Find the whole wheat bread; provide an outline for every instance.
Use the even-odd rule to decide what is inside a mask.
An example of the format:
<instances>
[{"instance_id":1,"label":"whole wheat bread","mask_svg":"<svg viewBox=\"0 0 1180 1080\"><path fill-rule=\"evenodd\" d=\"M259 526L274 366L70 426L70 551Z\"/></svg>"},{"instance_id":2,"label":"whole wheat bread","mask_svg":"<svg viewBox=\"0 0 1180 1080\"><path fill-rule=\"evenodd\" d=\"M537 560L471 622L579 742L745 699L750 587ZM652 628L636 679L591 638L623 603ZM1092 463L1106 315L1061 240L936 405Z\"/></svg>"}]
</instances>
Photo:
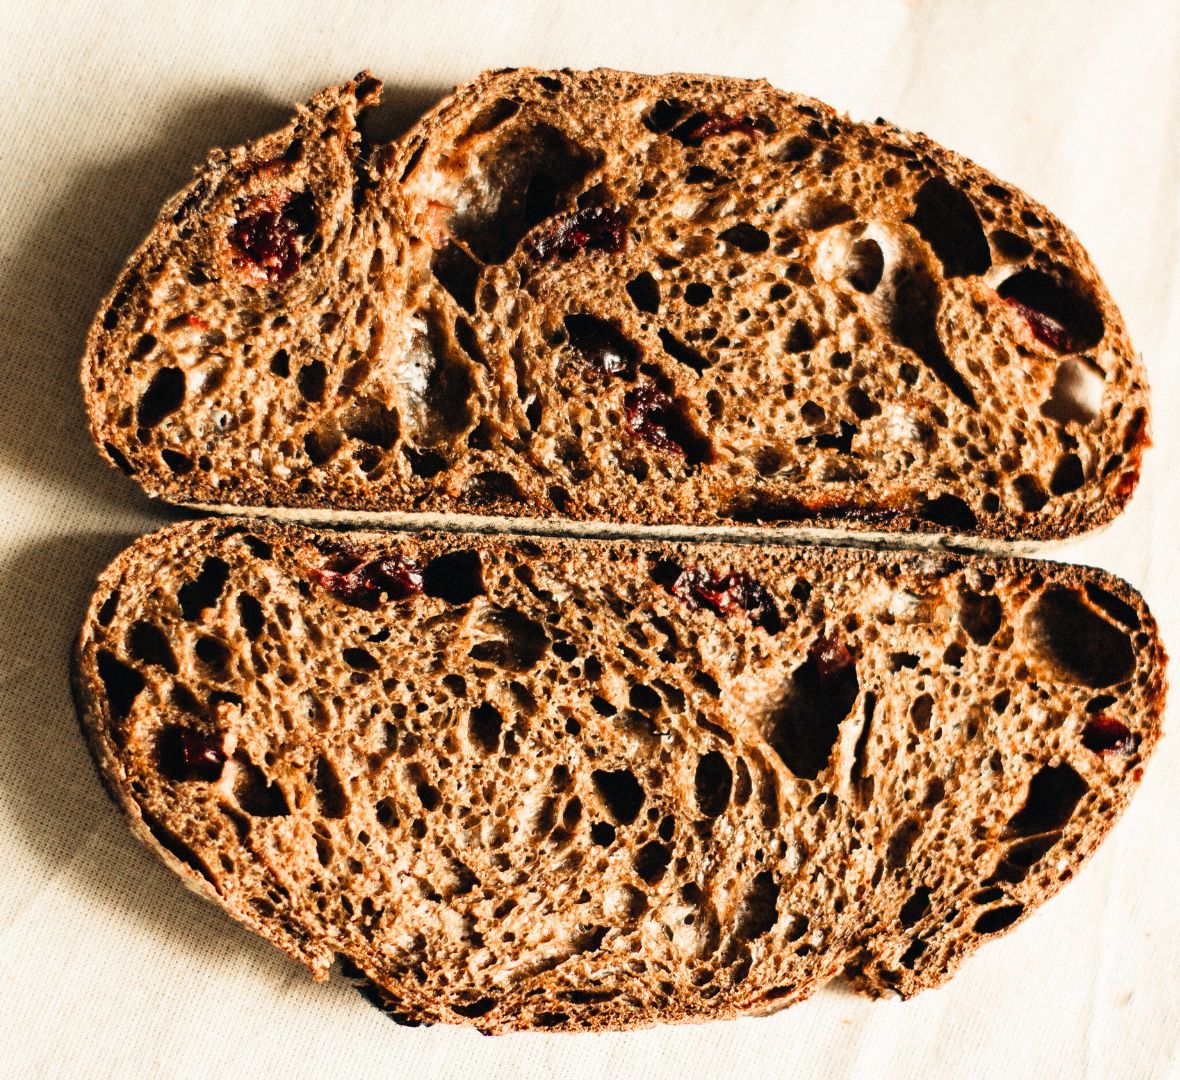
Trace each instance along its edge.
<instances>
[{"instance_id":1,"label":"whole wheat bread","mask_svg":"<svg viewBox=\"0 0 1180 1080\"><path fill-rule=\"evenodd\" d=\"M980 941L1016 923L1076 872L1124 807L1160 734L1165 658L1151 614L1130 586L1102 571L1050 563L960 556L732 546L335 533L233 518L181 524L137 541L102 574L75 655L78 712L106 782L138 833L186 882L325 978L334 959L401 1022L468 1022L485 1030L614 1028L776 1010L843 972L861 991L909 994L944 981Z\"/></svg>"},{"instance_id":2,"label":"whole wheat bread","mask_svg":"<svg viewBox=\"0 0 1180 1080\"><path fill-rule=\"evenodd\" d=\"M228 152L214 151L193 182L171 199L96 316L82 370L93 436L105 455L153 494L177 502L706 525L748 523L1039 540L1067 536L1109 521L1131 497L1147 435L1147 386L1120 315L1078 240L1044 208L960 156L884 122L853 123L819 102L754 82L699 76L510 69L464 84L397 141L372 146L357 124L381 90L370 74L316 95L285 129Z\"/></svg>"}]
</instances>

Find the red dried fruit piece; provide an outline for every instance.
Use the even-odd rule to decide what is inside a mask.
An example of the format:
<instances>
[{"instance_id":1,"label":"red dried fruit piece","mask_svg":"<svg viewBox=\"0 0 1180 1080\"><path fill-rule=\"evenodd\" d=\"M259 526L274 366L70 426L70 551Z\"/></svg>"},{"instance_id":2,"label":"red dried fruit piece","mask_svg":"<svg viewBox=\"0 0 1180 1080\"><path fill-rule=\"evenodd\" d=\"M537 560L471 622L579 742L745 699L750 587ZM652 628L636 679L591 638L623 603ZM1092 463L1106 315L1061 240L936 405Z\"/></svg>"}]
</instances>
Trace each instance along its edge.
<instances>
[{"instance_id":1,"label":"red dried fruit piece","mask_svg":"<svg viewBox=\"0 0 1180 1080\"><path fill-rule=\"evenodd\" d=\"M737 611L745 612L753 625L762 627L770 633L776 632L782 627L777 605L769 591L744 571L737 571L720 578L706 567L700 566L693 569L682 571L671 587L671 592L694 609L706 608L724 618Z\"/></svg>"},{"instance_id":2,"label":"red dried fruit piece","mask_svg":"<svg viewBox=\"0 0 1180 1080\"><path fill-rule=\"evenodd\" d=\"M399 555L390 555L366 561L355 561L347 568L328 566L314 569L313 575L320 586L337 598L348 604L367 610L375 610L382 595L394 601L404 600L423 592L423 580L420 568L414 562Z\"/></svg>"},{"instance_id":3,"label":"red dried fruit piece","mask_svg":"<svg viewBox=\"0 0 1180 1080\"><path fill-rule=\"evenodd\" d=\"M1139 471L1136 467L1123 473L1120 477L1116 487L1116 494L1119 498L1127 500L1134 491L1138 483L1139 477Z\"/></svg>"},{"instance_id":4,"label":"red dried fruit piece","mask_svg":"<svg viewBox=\"0 0 1180 1080\"><path fill-rule=\"evenodd\" d=\"M673 399L649 380L625 395L624 402L628 424L637 436L660 450L685 456L685 447L671 436L668 429L675 419Z\"/></svg>"},{"instance_id":5,"label":"red dried fruit piece","mask_svg":"<svg viewBox=\"0 0 1180 1080\"><path fill-rule=\"evenodd\" d=\"M1115 753L1128 756L1134 753L1140 742L1140 737L1129 729L1124 723L1105 714L1100 714L1087 724L1082 734L1082 743L1086 748L1103 757Z\"/></svg>"},{"instance_id":6,"label":"red dried fruit piece","mask_svg":"<svg viewBox=\"0 0 1180 1080\"><path fill-rule=\"evenodd\" d=\"M247 262L247 277L251 284L279 283L288 279L298 270L300 263L299 229L295 220L283 210L290 197L289 192L278 199L272 199L239 218L230 230L229 241Z\"/></svg>"},{"instance_id":7,"label":"red dried fruit piece","mask_svg":"<svg viewBox=\"0 0 1180 1080\"><path fill-rule=\"evenodd\" d=\"M162 730L156 743L156 756L159 769L166 778L176 781L198 780L212 782L220 778L226 755L222 747L222 736L205 734L189 727L178 725L170 725Z\"/></svg>"},{"instance_id":8,"label":"red dried fruit piece","mask_svg":"<svg viewBox=\"0 0 1180 1080\"><path fill-rule=\"evenodd\" d=\"M676 132L676 136L686 143L696 145L708 138L733 132L739 132L752 138L761 139L766 136L761 126L767 124L764 118L749 116L734 117L723 112L717 112L709 115L697 114L689 118Z\"/></svg>"},{"instance_id":9,"label":"red dried fruit piece","mask_svg":"<svg viewBox=\"0 0 1180 1080\"><path fill-rule=\"evenodd\" d=\"M590 206L553 218L532 243L533 258L543 261L568 261L583 251L596 250L612 254L625 250L627 243L627 217L619 209L603 206Z\"/></svg>"},{"instance_id":10,"label":"red dried fruit piece","mask_svg":"<svg viewBox=\"0 0 1180 1080\"><path fill-rule=\"evenodd\" d=\"M1075 352L1075 346L1065 327L1055 319L1012 296L1004 297L1006 303L1013 308L1024 318L1035 338L1060 353Z\"/></svg>"},{"instance_id":11,"label":"red dried fruit piece","mask_svg":"<svg viewBox=\"0 0 1180 1080\"><path fill-rule=\"evenodd\" d=\"M809 650L809 658L813 664L821 681L826 682L836 678L853 665L853 656L843 641L835 636L821 635Z\"/></svg>"},{"instance_id":12,"label":"red dried fruit piece","mask_svg":"<svg viewBox=\"0 0 1180 1080\"><path fill-rule=\"evenodd\" d=\"M208 322L195 314L189 313L186 317L187 324L195 328L204 330L209 328Z\"/></svg>"}]
</instances>

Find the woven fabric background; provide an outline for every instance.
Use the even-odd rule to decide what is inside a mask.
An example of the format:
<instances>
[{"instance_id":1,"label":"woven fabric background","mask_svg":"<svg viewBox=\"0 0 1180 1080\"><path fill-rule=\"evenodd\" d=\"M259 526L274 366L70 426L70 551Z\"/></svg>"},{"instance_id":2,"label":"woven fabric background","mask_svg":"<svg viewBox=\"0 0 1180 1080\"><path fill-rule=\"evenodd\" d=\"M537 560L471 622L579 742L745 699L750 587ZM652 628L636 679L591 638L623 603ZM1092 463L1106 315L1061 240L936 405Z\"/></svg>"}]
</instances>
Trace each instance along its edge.
<instances>
[{"instance_id":1,"label":"woven fabric background","mask_svg":"<svg viewBox=\"0 0 1180 1080\"><path fill-rule=\"evenodd\" d=\"M196 897L134 841L100 786L76 726L67 683L67 653L95 573L136 534L179 515L144 499L129 481L101 464L88 440L77 381L78 357L93 310L161 204L214 144L233 144L278 126L294 101L367 65L386 78L390 131L480 68L517 65L693 70L759 77L823 98L857 118L887 117L960 150L1053 207L1089 248L1125 314L1154 384L1156 443L1132 508L1106 532L1059 549L1058 557L1103 565L1144 590L1173 648L1180 648L1180 427L1180 5L1173 0L946 0L667 2L362 3L351 0L246 3L161 0L148 4L6 0L0 7L0 535L0 1075L16 1077L383 1077L600 1077L823 1076L890 1080L917 1076L1105 1078L1179 1076L1180 1012L1180 741L1165 739L1127 816L1078 879L1026 923L969 960L952 983L909 1002L861 1000L837 986L774 1018L599 1036L522 1035L488 1040L464 1029L398 1029L341 980L317 987L302 969Z\"/></svg>"}]
</instances>

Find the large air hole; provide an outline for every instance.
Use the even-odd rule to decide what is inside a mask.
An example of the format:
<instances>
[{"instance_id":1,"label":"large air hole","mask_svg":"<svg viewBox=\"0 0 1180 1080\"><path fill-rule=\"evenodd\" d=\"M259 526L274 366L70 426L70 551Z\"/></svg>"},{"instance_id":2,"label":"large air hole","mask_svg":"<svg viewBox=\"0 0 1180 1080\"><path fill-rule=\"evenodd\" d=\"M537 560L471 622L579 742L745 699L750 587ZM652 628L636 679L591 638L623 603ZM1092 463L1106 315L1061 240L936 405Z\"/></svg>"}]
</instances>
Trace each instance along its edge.
<instances>
[{"instance_id":1,"label":"large air hole","mask_svg":"<svg viewBox=\"0 0 1180 1080\"><path fill-rule=\"evenodd\" d=\"M290 811L285 797L278 785L270 783L260 768L253 763L245 754L239 752L235 757L238 768L233 790L235 799L242 810L253 817L275 817L288 815Z\"/></svg>"},{"instance_id":2,"label":"large air hole","mask_svg":"<svg viewBox=\"0 0 1180 1080\"><path fill-rule=\"evenodd\" d=\"M463 137L467 138L488 133L498 127L517 113L520 108L520 103L514 100L505 98L499 98L485 107L477 114L468 127Z\"/></svg>"},{"instance_id":3,"label":"large air hole","mask_svg":"<svg viewBox=\"0 0 1180 1080\"><path fill-rule=\"evenodd\" d=\"M459 550L435 557L423 568L423 590L426 595L439 598L451 604L465 604L485 593L482 562L479 552L471 550Z\"/></svg>"},{"instance_id":4,"label":"large air hole","mask_svg":"<svg viewBox=\"0 0 1180 1080\"><path fill-rule=\"evenodd\" d=\"M314 777L314 784L320 815L325 818L334 819L342 819L349 813L350 801L333 764L325 756L319 755L316 761Z\"/></svg>"},{"instance_id":5,"label":"large air hole","mask_svg":"<svg viewBox=\"0 0 1180 1080\"><path fill-rule=\"evenodd\" d=\"M1031 780L1024 805L1010 820L1004 832L1004 837L1026 837L1059 830L1069 822L1079 801L1088 792L1088 785L1068 763L1043 766Z\"/></svg>"},{"instance_id":6,"label":"large air hole","mask_svg":"<svg viewBox=\"0 0 1180 1080\"><path fill-rule=\"evenodd\" d=\"M419 432L418 441L436 442L456 436L469 428L473 415L472 398L475 392L475 383L470 361L465 356L452 328L432 313L426 319L425 331L413 335L399 374L407 410L413 426Z\"/></svg>"},{"instance_id":7,"label":"large air hole","mask_svg":"<svg viewBox=\"0 0 1180 1080\"><path fill-rule=\"evenodd\" d=\"M461 187L448 202L463 208L450 220L450 232L484 263L501 263L510 256L527 230L568 206L601 155L580 147L550 125L518 123L505 133L495 147L483 152L470 169Z\"/></svg>"},{"instance_id":8,"label":"large air hole","mask_svg":"<svg viewBox=\"0 0 1180 1080\"><path fill-rule=\"evenodd\" d=\"M368 651L359 647L349 647L342 650L342 657L347 664L356 671L369 672L375 672L381 669L380 662Z\"/></svg>"},{"instance_id":9,"label":"large air hole","mask_svg":"<svg viewBox=\"0 0 1180 1080\"><path fill-rule=\"evenodd\" d=\"M398 416L396 410L385 406L373 397L362 397L353 403L342 415L341 424L344 434L348 437L382 449L388 449L392 447L398 435Z\"/></svg>"},{"instance_id":10,"label":"large air hole","mask_svg":"<svg viewBox=\"0 0 1180 1080\"><path fill-rule=\"evenodd\" d=\"M1061 424L1073 422L1083 425L1089 424L1100 414L1105 390L1104 376L1099 368L1087 358L1069 358L1059 363L1052 388L1048 397L1041 405L1041 414Z\"/></svg>"},{"instance_id":11,"label":"large air hole","mask_svg":"<svg viewBox=\"0 0 1180 1080\"><path fill-rule=\"evenodd\" d=\"M469 721L469 733L472 740L485 754L495 753L499 748L503 719L501 713L492 704L482 703L471 710Z\"/></svg>"},{"instance_id":12,"label":"large air hole","mask_svg":"<svg viewBox=\"0 0 1180 1080\"><path fill-rule=\"evenodd\" d=\"M645 800L645 793L632 772L628 769L613 770L594 770L591 778L598 793L611 816L619 824L626 825L634 822Z\"/></svg>"},{"instance_id":13,"label":"large air hole","mask_svg":"<svg viewBox=\"0 0 1180 1080\"><path fill-rule=\"evenodd\" d=\"M899 265L890 276L878 309L888 331L897 343L913 352L942 383L963 403L973 409L978 407L974 391L950 361L937 330L937 318L942 300L942 288L929 269L919 262L908 265Z\"/></svg>"},{"instance_id":14,"label":"large air hole","mask_svg":"<svg viewBox=\"0 0 1180 1080\"><path fill-rule=\"evenodd\" d=\"M327 368L321 360L313 360L301 367L296 377L298 391L305 401L312 402L319 402L323 399L326 387Z\"/></svg>"},{"instance_id":15,"label":"large air hole","mask_svg":"<svg viewBox=\"0 0 1180 1080\"><path fill-rule=\"evenodd\" d=\"M1077 454L1070 453L1062 456L1055 466L1050 482L1050 491L1052 495L1057 496L1068 494L1081 488L1085 482L1085 473L1080 459Z\"/></svg>"},{"instance_id":16,"label":"large air hole","mask_svg":"<svg viewBox=\"0 0 1180 1080\"><path fill-rule=\"evenodd\" d=\"M650 272L644 271L627 283L626 290L634 305L639 311L650 314L657 314L660 304L660 291L659 284Z\"/></svg>"},{"instance_id":17,"label":"large air hole","mask_svg":"<svg viewBox=\"0 0 1180 1080\"><path fill-rule=\"evenodd\" d=\"M322 466L334 457L343 444L343 434L335 417L328 417L305 434L303 441L304 450L313 466Z\"/></svg>"},{"instance_id":18,"label":"large air hole","mask_svg":"<svg viewBox=\"0 0 1180 1080\"><path fill-rule=\"evenodd\" d=\"M643 113L641 120L645 127L654 133L659 134L666 132L672 129L684 115L688 108L686 104L677 100L659 99Z\"/></svg>"},{"instance_id":19,"label":"large air hole","mask_svg":"<svg viewBox=\"0 0 1180 1080\"><path fill-rule=\"evenodd\" d=\"M137 423L139 427L149 429L155 427L168 416L180 409L185 397L185 376L177 367L163 367L155 373L139 402L137 412Z\"/></svg>"},{"instance_id":20,"label":"large air hole","mask_svg":"<svg viewBox=\"0 0 1180 1080\"><path fill-rule=\"evenodd\" d=\"M981 647L987 645L998 631L1002 620L1002 607L999 598L991 594L979 594L967 589L961 589L959 595L959 622L972 640Z\"/></svg>"},{"instance_id":21,"label":"large air hole","mask_svg":"<svg viewBox=\"0 0 1180 1080\"><path fill-rule=\"evenodd\" d=\"M921 833L921 825L916 819L908 819L901 822L892 832L887 843L885 855L885 862L887 867L892 870L902 870L906 865L913 847Z\"/></svg>"},{"instance_id":22,"label":"large air hole","mask_svg":"<svg viewBox=\"0 0 1180 1080\"><path fill-rule=\"evenodd\" d=\"M678 338L666 329L660 329L658 336L662 346L669 356L692 369L698 374L702 373L711 364L704 355Z\"/></svg>"},{"instance_id":23,"label":"large air hole","mask_svg":"<svg viewBox=\"0 0 1180 1080\"><path fill-rule=\"evenodd\" d=\"M218 599L228 579L229 565L224 561L214 555L206 558L196 579L180 587L177 593L177 598L185 618L190 621L196 621L201 619L205 610L213 606Z\"/></svg>"},{"instance_id":24,"label":"large air hole","mask_svg":"<svg viewBox=\"0 0 1180 1080\"><path fill-rule=\"evenodd\" d=\"M1114 685L1130 677L1135 668L1135 655L1129 636L1093 611L1078 592L1064 587L1053 587L1046 590L1035 602L1028 616L1027 626L1039 653L1072 681L1095 688Z\"/></svg>"},{"instance_id":25,"label":"large air hole","mask_svg":"<svg viewBox=\"0 0 1180 1080\"><path fill-rule=\"evenodd\" d=\"M239 620L249 640L254 641L260 636L265 625L265 618L261 604L254 596L248 593L243 592L238 594L237 601Z\"/></svg>"},{"instance_id":26,"label":"large air hole","mask_svg":"<svg viewBox=\"0 0 1180 1080\"><path fill-rule=\"evenodd\" d=\"M211 673L219 675L224 673L229 659L229 650L226 644L218 638L208 635L204 635L197 639L194 648L194 653L199 662Z\"/></svg>"},{"instance_id":27,"label":"large air hole","mask_svg":"<svg viewBox=\"0 0 1180 1080\"><path fill-rule=\"evenodd\" d=\"M738 911L734 935L742 941L753 941L767 933L773 928L778 920L778 903L780 892L780 887L769 870L756 875L742 900Z\"/></svg>"},{"instance_id":28,"label":"large air hole","mask_svg":"<svg viewBox=\"0 0 1180 1080\"><path fill-rule=\"evenodd\" d=\"M1086 582L1085 587L1085 593L1091 603L1100 608L1117 621L1129 628L1138 630L1142 624L1136 608L1111 592L1092 582Z\"/></svg>"},{"instance_id":29,"label":"large air hole","mask_svg":"<svg viewBox=\"0 0 1180 1080\"><path fill-rule=\"evenodd\" d=\"M125 719L128 715L135 699L144 688L146 684L142 675L133 668L119 660L110 651L100 650L96 659L98 675L103 684L108 701L111 718L115 720Z\"/></svg>"},{"instance_id":30,"label":"large air hole","mask_svg":"<svg viewBox=\"0 0 1180 1080\"><path fill-rule=\"evenodd\" d=\"M923 886L915 890L902 906L899 913L899 920L904 928L911 928L929 911L931 890L929 887Z\"/></svg>"},{"instance_id":31,"label":"large air hole","mask_svg":"<svg viewBox=\"0 0 1180 1080\"><path fill-rule=\"evenodd\" d=\"M654 885L664 876L671 858L671 848L657 841L653 841L646 844L636 853L633 864L636 873L647 885Z\"/></svg>"},{"instance_id":32,"label":"large air hole","mask_svg":"<svg viewBox=\"0 0 1180 1080\"><path fill-rule=\"evenodd\" d=\"M1104 324L1100 311L1093 301L1078 288L1065 282L1071 271L1059 267L1052 273L1029 268L1022 270L1006 279L998 287L998 294L1010 303L1025 318L1034 336L1058 352L1076 352L1094 348L1104 337Z\"/></svg>"},{"instance_id":33,"label":"large air hole","mask_svg":"<svg viewBox=\"0 0 1180 1080\"><path fill-rule=\"evenodd\" d=\"M714 818L723 813L729 802L732 788L733 774L725 756L715 750L701 757L695 775L695 791L697 804L701 812L707 817Z\"/></svg>"},{"instance_id":34,"label":"large air hole","mask_svg":"<svg viewBox=\"0 0 1180 1080\"><path fill-rule=\"evenodd\" d=\"M614 323L586 314L573 314L565 317L564 324L568 334L570 345L579 353L582 360L593 372L609 376L617 375L628 379L633 378L641 357L641 352L638 346L623 334Z\"/></svg>"},{"instance_id":35,"label":"large air hole","mask_svg":"<svg viewBox=\"0 0 1180 1080\"><path fill-rule=\"evenodd\" d=\"M782 700L771 712L764 733L769 743L791 772L802 779L815 779L827 765L839 732L839 725L848 715L858 695L859 685L854 660L843 644L822 637L813 646L806 660L794 671Z\"/></svg>"},{"instance_id":36,"label":"large air hole","mask_svg":"<svg viewBox=\"0 0 1180 1080\"><path fill-rule=\"evenodd\" d=\"M924 520L958 532L966 533L974 530L978 524L977 516L968 504L957 496L945 493L924 503L919 516Z\"/></svg>"},{"instance_id":37,"label":"large air hole","mask_svg":"<svg viewBox=\"0 0 1180 1080\"><path fill-rule=\"evenodd\" d=\"M517 480L509 473L498 470L487 470L474 475L464 485L461 492L461 497L474 506L487 506L506 502L513 503L525 502L526 497Z\"/></svg>"},{"instance_id":38,"label":"large air hole","mask_svg":"<svg viewBox=\"0 0 1180 1080\"><path fill-rule=\"evenodd\" d=\"M765 231L745 222L741 222L719 233L718 238L744 252L755 254L764 252L768 250L770 241L769 234Z\"/></svg>"},{"instance_id":39,"label":"large air hole","mask_svg":"<svg viewBox=\"0 0 1180 1080\"><path fill-rule=\"evenodd\" d=\"M128 648L133 658L145 663L159 666L169 673L176 674L178 670L177 662L172 648L165 633L154 624L144 621L137 621L130 629L128 636Z\"/></svg>"},{"instance_id":40,"label":"large air hole","mask_svg":"<svg viewBox=\"0 0 1180 1080\"><path fill-rule=\"evenodd\" d=\"M490 663L505 670L515 673L527 672L537 664L549 649L549 639L542 626L514 608L490 607L481 613L472 633L482 639L473 644L468 654L474 660Z\"/></svg>"},{"instance_id":41,"label":"large air hole","mask_svg":"<svg viewBox=\"0 0 1180 1080\"><path fill-rule=\"evenodd\" d=\"M431 263L431 270L437 280L462 308L469 313L474 313L476 305L475 295L481 266L459 245L449 241L443 247L434 253Z\"/></svg>"},{"instance_id":42,"label":"large air hole","mask_svg":"<svg viewBox=\"0 0 1180 1080\"><path fill-rule=\"evenodd\" d=\"M980 934L990 934L998 932L1010 926L1020 917L1024 910L1023 905L1016 904L988 910L981 914L972 927L973 932Z\"/></svg>"},{"instance_id":43,"label":"large air hole","mask_svg":"<svg viewBox=\"0 0 1180 1080\"><path fill-rule=\"evenodd\" d=\"M872 239L864 239L856 242L851 246L844 270L844 276L852 286L862 293L872 293L877 287L882 279L884 268L884 257L880 245Z\"/></svg>"},{"instance_id":44,"label":"large air hole","mask_svg":"<svg viewBox=\"0 0 1180 1080\"><path fill-rule=\"evenodd\" d=\"M915 212L908 220L931 247L942 263L946 277L956 277L983 274L991 265L990 249L978 214L970 198L960 189L942 177L933 177L925 182L915 196Z\"/></svg>"}]
</instances>

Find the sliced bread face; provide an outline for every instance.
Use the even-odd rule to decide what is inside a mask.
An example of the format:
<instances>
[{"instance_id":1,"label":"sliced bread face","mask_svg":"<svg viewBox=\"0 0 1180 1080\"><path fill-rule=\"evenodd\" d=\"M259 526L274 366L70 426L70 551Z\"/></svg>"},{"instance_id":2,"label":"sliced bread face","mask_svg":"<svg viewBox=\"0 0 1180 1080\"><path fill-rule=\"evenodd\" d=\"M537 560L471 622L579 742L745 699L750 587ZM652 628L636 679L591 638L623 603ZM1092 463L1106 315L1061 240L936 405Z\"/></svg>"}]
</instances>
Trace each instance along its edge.
<instances>
[{"instance_id":1,"label":"sliced bread face","mask_svg":"<svg viewBox=\"0 0 1180 1080\"><path fill-rule=\"evenodd\" d=\"M1147 384L1120 315L1079 242L1047 210L956 154L885 123L855 124L821 103L756 82L696 76L524 70L490 73L459 89L397 141L375 147L362 139L356 121L380 90L368 74L315 97L283 131L212 158L168 206L96 317L82 369L92 428L102 452L156 496L188 504L493 515L600 522L944 533L1012 541L1064 538L1110 521L1131 497L1148 431Z\"/></svg>"},{"instance_id":2,"label":"sliced bread face","mask_svg":"<svg viewBox=\"0 0 1180 1080\"><path fill-rule=\"evenodd\" d=\"M334 959L399 1021L470 1023L484 1030L615 1028L770 1011L799 1000L842 972L862 991L911 993L943 981L975 945L1014 924L1074 874L1122 811L1161 732L1165 656L1144 601L1118 578L1088 568L983 558L724 546L337 533L233 519L182 524L136 542L103 573L81 635L74 672L79 714L105 780L137 832L189 884L325 978Z\"/></svg>"}]
</instances>

